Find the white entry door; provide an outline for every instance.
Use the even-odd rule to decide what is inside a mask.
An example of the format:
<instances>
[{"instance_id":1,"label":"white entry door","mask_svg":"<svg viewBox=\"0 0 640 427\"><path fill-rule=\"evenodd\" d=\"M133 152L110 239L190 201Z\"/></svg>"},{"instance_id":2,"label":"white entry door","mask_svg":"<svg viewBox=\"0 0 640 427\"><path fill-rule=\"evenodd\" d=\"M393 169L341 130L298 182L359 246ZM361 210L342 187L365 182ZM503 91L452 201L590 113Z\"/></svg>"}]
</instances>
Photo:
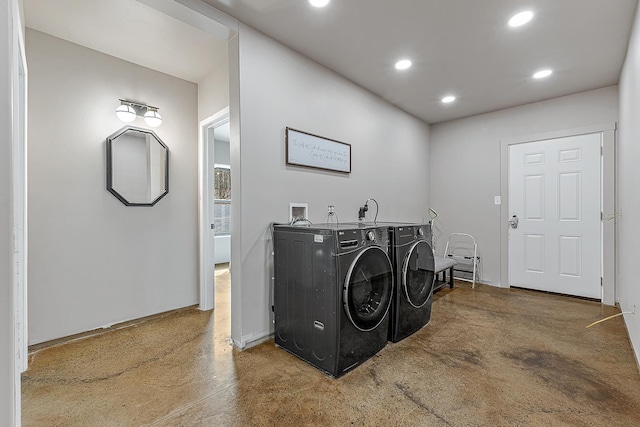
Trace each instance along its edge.
<instances>
[{"instance_id":1,"label":"white entry door","mask_svg":"<svg viewBox=\"0 0 640 427\"><path fill-rule=\"evenodd\" d=\"M509 152L509 282L512 286L601 299L601 152L602 134L597 133L511 145Z\"/></svg>"}]
</instances>

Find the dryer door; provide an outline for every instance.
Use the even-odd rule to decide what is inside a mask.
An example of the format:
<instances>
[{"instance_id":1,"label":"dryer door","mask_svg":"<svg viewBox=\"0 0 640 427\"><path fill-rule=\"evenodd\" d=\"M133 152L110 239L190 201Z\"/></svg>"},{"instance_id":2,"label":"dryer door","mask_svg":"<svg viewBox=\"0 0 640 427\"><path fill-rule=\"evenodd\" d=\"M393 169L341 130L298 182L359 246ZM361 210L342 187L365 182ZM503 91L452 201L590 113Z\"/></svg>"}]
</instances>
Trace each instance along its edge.
<instances>
[{"instance_id":1,"label":"dryer door","mask_svg":"<svg viewBox=\"0 0 640 427\"><path fill-rule=\"evenodd\" d=\"M370 246L359 253L349 267L345 280L343 300L344 309L348 317L355 327L362 331L370 331L378 327L385 317L390 307L393 290L393 276L391 262L385 251L375 246Z\"/></svg>"},{"instance_id":2,"label":"dryer door","mask_svg":"<svg viewBox=\"0 0 640 427\"><path fill-rule=\"evenodd\" d=\"M404 261L402 272L402 287L408 302L415 308L419 308L425 305L429 299L432 293L435 276L434 269L434 255L431 247L425 240L420 240L412 245Z\"/></svg>"}]
</instances>

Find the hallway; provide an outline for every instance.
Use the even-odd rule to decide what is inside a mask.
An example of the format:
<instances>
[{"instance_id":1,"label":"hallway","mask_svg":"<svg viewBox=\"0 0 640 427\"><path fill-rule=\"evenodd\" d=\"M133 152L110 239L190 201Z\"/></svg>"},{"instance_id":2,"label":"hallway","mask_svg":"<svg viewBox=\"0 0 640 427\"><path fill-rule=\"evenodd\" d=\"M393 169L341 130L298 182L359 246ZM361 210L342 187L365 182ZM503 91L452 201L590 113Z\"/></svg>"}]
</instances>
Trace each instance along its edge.
<instances>
[{"instance_id":1,"label":"hallway","mask_svg":"<svg viewBox=\"0 0 640 427\"><path fill-rule=\"evenodd\" d=\"M232 349L229 337L229 309L204 313L192 308L150 319L140 324L34 352L30 359L30 369L23 376L23 425L28 426L161 426L354 425L477 426L570 425L640 426L640 376L621 317L585 330L587 324L618 311L614 308L584 300L517 289L507 290L480 285L473 291L467 283L458 282L453 290L446 289L435 295L432 322L424 329L398 344L390 344L372 359L337 381L330 378L282 350L274 347L273 340L242 352ZM217 276L218 302L229 295L229 273Z\"/></svg>"}]
</instances>

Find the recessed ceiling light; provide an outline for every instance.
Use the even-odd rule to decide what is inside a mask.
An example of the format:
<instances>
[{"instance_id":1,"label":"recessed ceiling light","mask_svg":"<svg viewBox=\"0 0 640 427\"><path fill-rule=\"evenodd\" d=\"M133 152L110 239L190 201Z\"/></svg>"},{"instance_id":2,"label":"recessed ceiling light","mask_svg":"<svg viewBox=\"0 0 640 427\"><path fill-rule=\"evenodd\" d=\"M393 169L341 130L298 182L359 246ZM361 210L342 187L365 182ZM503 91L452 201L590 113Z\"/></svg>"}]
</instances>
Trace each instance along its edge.
<instances>
[{"instance_id":1,"label":"recessed ceiling light","mask_svg":"<svg viewBox=\"0 0 640 427\"><path fill-rule=\"evenodd\" d=\"M411 67L412 63L411 61L407 59L404 59L399 61L395 64L395 68L399 70L403 70L407 69Z\"/></svg>"},{"instance_id":2,"label":"recessed ceiling light","mask_svg":"<svg viewBox=\"0 0 640 427\"><path fill-rule=\"evenodd\" d=\"M441 101L443 103L450 103L455 101L457 97L450 95L442 98Z\"/></svg>"},{"instance_id":3,"label":"recessed ceiling light","mask_svg":"<svg viewBox=\"0 0 640 427\"><path fill-rule=\"evenodd\" d=\"M541 79L550 76L553 72L553 71L549 69L545 69L539 71L534 74L533 73L533 78L537 79Z\"/></svg>"},{"instance_id":4,"label":"recessed ceiling light","mask_svg":"<svg viewBox=\"0 0 640 427\"><path fill-rule=\"evenodd\" d=\"M330 0L309 0L309 3L313 6L318 8L327 6L329 4Z\"/></svg>"},{"instance_id":5,"label":"recessed ceiling light","mask_svg":"<svg viewBox=\"0 0 640 427\"><path fill-rule=\"evenodd\" d=\"M532 11L525 11L518 13L513 16L509 19L508 24L511 27L518 27L523 25L527 23L532 19L534 15Z\"/></svg>"}]
</instances>

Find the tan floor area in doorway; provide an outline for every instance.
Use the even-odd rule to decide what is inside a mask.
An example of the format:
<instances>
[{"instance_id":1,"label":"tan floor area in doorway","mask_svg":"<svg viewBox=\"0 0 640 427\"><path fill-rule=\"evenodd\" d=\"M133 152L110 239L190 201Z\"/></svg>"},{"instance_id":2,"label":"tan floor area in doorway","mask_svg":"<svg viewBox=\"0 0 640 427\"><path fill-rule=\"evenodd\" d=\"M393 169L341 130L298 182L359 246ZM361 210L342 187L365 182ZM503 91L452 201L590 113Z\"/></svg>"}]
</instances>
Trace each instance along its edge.
<instances>
[{"instance_id":1,"label":"tan floor area in doorway","mask_svg":"<svg viewBox=\"0 0 640 427\"><path fill-rule=\"evenodd\" d=\"M141 324L38 351L31 355L29 371L23 375L23 426L348 426L640 426L640 376L622 320L617 318L585 330L587 324L618 311L614 308L583 300L523 290L506 290L479 285L473 291L467 283L458 282L454 290L444 289L435 296L431 324L398 344L390 344L372 359L340 379L332 379L268 342L242 352L232 349L228 334L229 308L204 313L197 310L185 310L145 321ZM229 275L225 272L217 275L218 301L229 296Z\"/></svg>"}]
</instances>

